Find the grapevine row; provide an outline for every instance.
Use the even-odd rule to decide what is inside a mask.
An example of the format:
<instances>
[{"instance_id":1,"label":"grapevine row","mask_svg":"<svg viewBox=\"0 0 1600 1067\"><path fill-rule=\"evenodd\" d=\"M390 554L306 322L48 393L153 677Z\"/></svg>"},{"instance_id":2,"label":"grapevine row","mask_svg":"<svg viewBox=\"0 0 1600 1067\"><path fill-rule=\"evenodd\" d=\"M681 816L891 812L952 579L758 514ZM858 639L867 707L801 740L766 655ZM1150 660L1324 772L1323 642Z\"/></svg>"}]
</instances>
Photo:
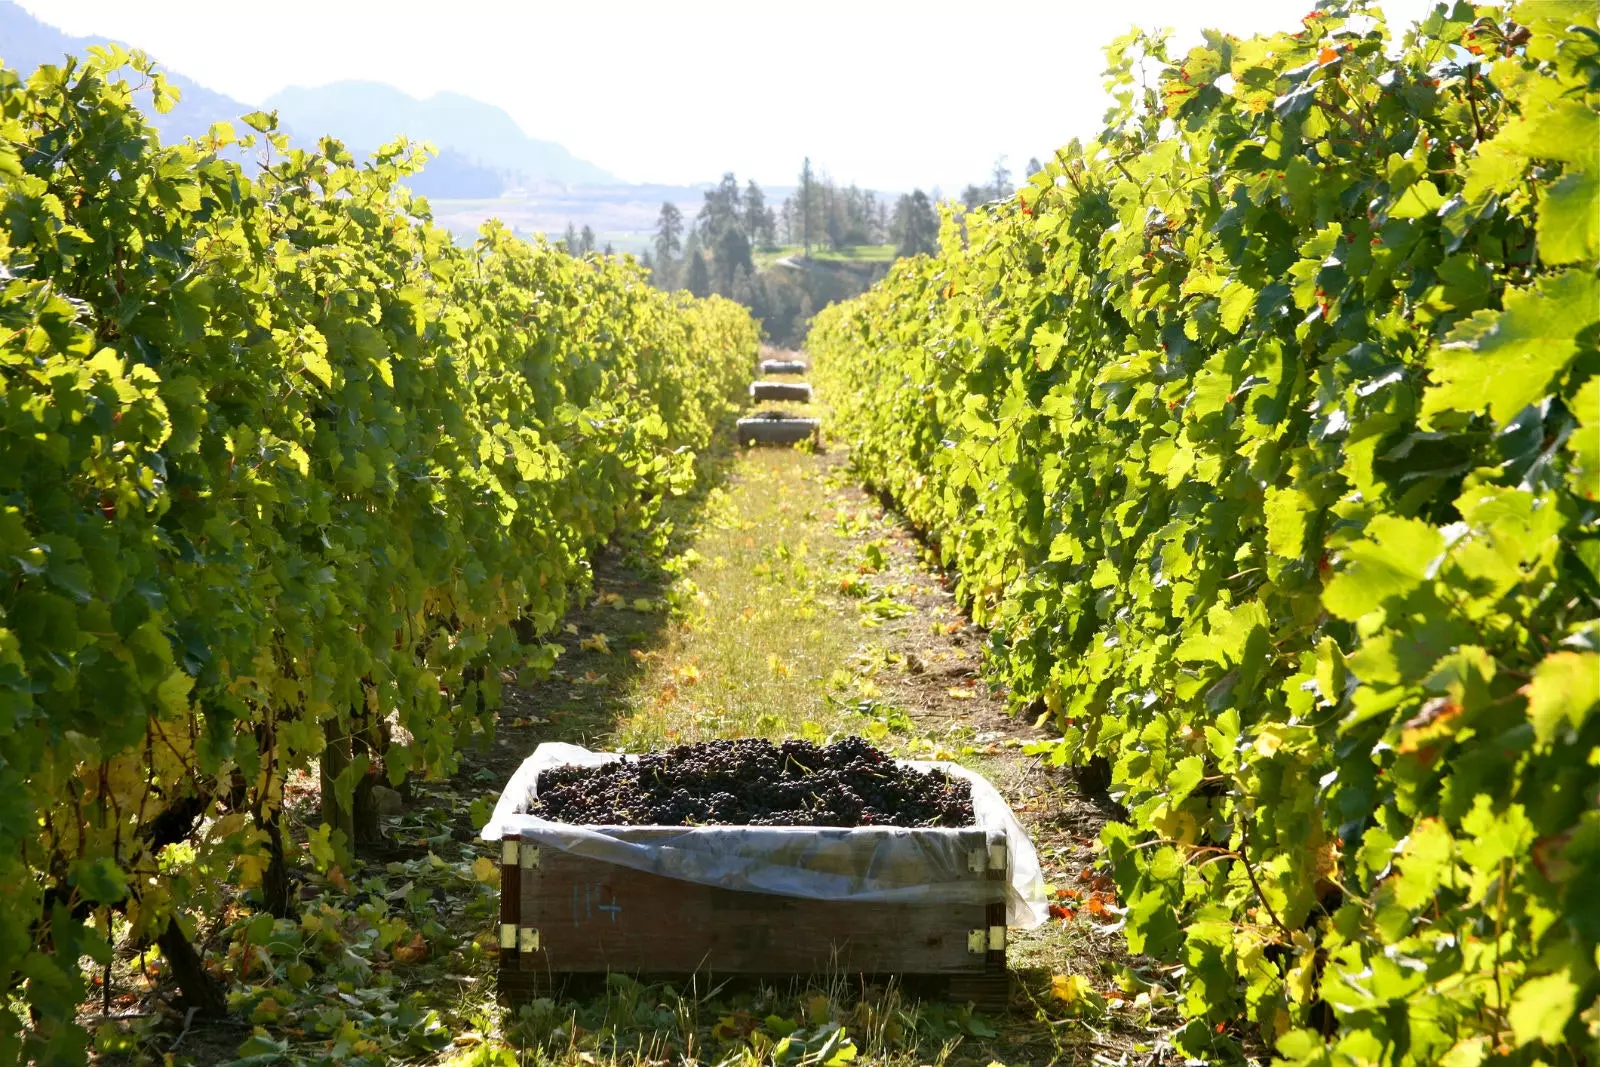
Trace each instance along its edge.
<instances>
[{"instance_id":1,"label":"grapevine row","mask_svg":"<svg viewBox=\"0 0 1600 1067\"><path fill-rule=\"evenodd\" d=\"M106 930L165 951L193 1007L221 1004L188 939L229 881L279 915L290 907L284 867L284 785L290 775L320 762L337 845L356 831L348 815L380 769L390 781L451 771L460 742L489 728L502 664L550 660L541 640L588 582L590 550L619 531L647 529L663 498L691 480L693 455L733 406L757 350L756 326L734 303L662 293L631 262L572 257L489 224L471 246L456 245L401 184L424 156L400 143L360 165L335 141L293 150L268 115L247 115L248 135L219 124L205 141L162 147L136 106L137 91L170 108L172 94L143 57L111 50L21 79L0 68L0 982L13 1009L0 1014L0 1060L76 1061L84 1038L71 1020L86 991L80 961L109 959Z\"/></svg>"},{"instance_id":2,"label":"grapevine row","mask_svg":"<svg viewBox=\"0 0 1600 1067\"><path fill-rule=\"evenodd\" d=\"M1510 10L1445 5L1393 42L1378 10L1359 3L1311 12L1300 31L1245 39L1214 32L1183 58L1168 59L1162 39L1133 33L1108 49L1116 103L1098 140L1066 147L1012 199L945 221L939 254L900 263L873 292L820 314L807 343L859 470L931 534L975 617L991 628L994 677L1061 732L1047 750L1059 764L1104 756L1127 819L1107 825L1101 844L1127 909L1120 922L1130 947L1178 975L1183 1022L1174 1039L1189 1056L1233 1058L1264 1046L1299 1064L1551 1062L1600 1038L1600 566L1600 42L1593 5L1528 1Z\"/></svg>"}]
</instances>

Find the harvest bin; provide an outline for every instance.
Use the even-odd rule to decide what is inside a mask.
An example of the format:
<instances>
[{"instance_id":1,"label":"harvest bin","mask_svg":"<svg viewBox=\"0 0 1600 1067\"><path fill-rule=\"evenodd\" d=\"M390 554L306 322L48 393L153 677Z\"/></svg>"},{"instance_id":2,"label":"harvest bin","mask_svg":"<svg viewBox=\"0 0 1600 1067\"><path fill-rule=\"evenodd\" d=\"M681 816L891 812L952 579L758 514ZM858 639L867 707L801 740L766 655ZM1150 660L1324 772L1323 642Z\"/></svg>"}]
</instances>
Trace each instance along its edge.
<instances>
[{"instance_id":1,"label":"harvest bin","mask_svg":"<svg viewBox=\"0 0 1600 1067\"><path fill-rule=\"evenodd\" d=\"M761 374L804 374L808 368L805 362L798 360L765 359L760 362L759 369Z\"/></svg>"},{"instance_id":2,"label":"harvest bin","mask_svg":"<svg viewBox=\"0 0 1600 1067\"><path fill-rule=\"evenodd\" d=\"M903 828L583 826L550 822L522 812L540 769L570 763L590 765L619 757L561 744L544 744L515 773L482 836L501 846L500 984L503 997L514 1001L543 994L565 976L610 972L670 976L698 973L771 977L835 974L908 977L933 992L995 1011L1004 1006L1010 985L1005 959L1007 925L1036 926L1047 913L1036 855L1003 800L983 778L953 764L911 763L918 768L937 767L972 781L977 825L969 829Z\"/></svg>"},{"instance_id":3,"label":"harvest bin","mask_svg":"<svg viewBox=\"0 0 1600 1067\"><path fill-rule=\"evenodd\" d=\"M792 444L807 440L817 441L819 434L820 420L813 418L798 417L785 412L765 412L738 419L736 425L738 440L741 445L762 444Z\"/></svg>"},{"instance_id":4,"label":"harvest bin","mask_svg":"<svg viewBox=\"0 0 1600 1067\"><path fill-rule=\"evenodd\" d=\"M751 400L759 402L764 401L787 401L810 402L812 398L812 386L805 382L757 381L750 384L749 393Z\"/></svg>"}]
</instances>

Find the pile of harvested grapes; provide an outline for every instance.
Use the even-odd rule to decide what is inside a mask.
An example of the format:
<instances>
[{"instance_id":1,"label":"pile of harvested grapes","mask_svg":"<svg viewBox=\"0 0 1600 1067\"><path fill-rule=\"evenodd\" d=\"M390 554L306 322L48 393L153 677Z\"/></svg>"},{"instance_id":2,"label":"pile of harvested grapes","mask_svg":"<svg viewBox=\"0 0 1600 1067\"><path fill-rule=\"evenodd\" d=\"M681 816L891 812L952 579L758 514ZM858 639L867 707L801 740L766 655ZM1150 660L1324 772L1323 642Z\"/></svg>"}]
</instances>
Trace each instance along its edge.
<instances>
[{"instance_id":1,"label":"pile of harvested grapes","mask_svg":"<svg viewBox=\"0 0 1600 1067\"><path fill-rule=\"evenodd\" d=\"M713 740L595 767L563 766L541 771L528 813L557 822L620 825L682 825L971 827L974 821L970 783L937 770L925 772L897 766L889 756L857 736L823 746L795 739L777 745L761 739Z\"/></svg>"}]
</instances>

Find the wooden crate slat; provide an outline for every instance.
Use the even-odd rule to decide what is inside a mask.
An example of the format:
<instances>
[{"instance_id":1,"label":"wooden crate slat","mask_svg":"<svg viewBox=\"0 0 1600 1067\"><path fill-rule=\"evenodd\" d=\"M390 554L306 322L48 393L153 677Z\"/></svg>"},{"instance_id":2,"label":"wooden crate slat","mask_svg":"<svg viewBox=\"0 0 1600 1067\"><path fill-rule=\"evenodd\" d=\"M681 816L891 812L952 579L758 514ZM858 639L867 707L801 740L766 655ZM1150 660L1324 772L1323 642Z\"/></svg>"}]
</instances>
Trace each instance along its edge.
<instances>
[{"instance_id":1,"label":"wooden crate slat","mask_svg":"<svg viewBox=\"0 0 1600 1067\"><path fill-rule=\"evenodd\" d=\"M919 904L813 900L703 886L548 849L535 872L524 869L520 886L519 923L538 929L538 950L519 955L519 969L546 970L553 974L613 971L636 973L690 973L698 971L757 974L860 973L983 974L993 954L969 949L969 935L990 925L993 903Z\"/></svg>"}]
</instances>

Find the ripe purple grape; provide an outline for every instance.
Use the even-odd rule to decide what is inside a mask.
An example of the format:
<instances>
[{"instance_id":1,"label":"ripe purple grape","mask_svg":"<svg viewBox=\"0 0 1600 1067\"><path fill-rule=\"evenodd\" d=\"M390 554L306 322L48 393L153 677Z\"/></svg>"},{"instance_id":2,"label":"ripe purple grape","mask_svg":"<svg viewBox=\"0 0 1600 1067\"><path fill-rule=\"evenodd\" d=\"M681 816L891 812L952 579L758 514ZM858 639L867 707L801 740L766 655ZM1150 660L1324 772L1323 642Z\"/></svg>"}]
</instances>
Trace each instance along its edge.
<instances>
[{"instance_id":1,"label":"ripe purple grape","mask_svg":"<svg viewBox=\"0 0 1600 1067\"><path fill-rule=\"evenodd\" d=\"M825 746L794 738L777 745L761 739L714 740L621 760L597 767L561 766L541 772L528 812L556 822L614 825L702 825L967 827L974 824L970 783L937 770L925 772L896 765L889 756L860 737L849 737Z\"/></svg>"}]
</instances>

